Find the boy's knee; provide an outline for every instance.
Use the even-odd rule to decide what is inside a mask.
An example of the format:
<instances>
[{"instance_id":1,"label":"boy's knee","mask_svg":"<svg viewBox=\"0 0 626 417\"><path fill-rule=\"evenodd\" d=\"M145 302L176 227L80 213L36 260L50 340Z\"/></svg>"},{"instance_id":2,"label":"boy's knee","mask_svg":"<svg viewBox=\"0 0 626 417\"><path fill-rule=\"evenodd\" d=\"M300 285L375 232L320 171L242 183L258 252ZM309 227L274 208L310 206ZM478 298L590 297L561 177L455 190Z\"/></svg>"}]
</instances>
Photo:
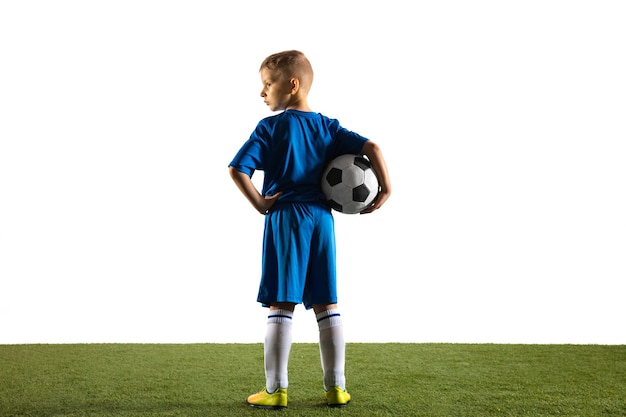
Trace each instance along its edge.
<instances>
[{"instance_id":1,"label":"boy's knee","mask_svg":"<svg viewBox=\"0 0 626 417\"><path fill-rule=\"evenodd\" d=\"M270 306L270 310L279 310L277 309L283 310L287 310L293 312L295 309L296 304L292 303L271 303Z\"/></svg>"},{"instance_id":2,"label":"boy's knee","mask_svg":"<svg viewBox=\"0 0 626 417\"><path fill-rule=\"evenodd\" d=\"M331 304L317 304L313 305L313 309L315 314L318 314L325 311L333 309L337 309L338 305L335 303Z\"/></svg>"}]
</instances>

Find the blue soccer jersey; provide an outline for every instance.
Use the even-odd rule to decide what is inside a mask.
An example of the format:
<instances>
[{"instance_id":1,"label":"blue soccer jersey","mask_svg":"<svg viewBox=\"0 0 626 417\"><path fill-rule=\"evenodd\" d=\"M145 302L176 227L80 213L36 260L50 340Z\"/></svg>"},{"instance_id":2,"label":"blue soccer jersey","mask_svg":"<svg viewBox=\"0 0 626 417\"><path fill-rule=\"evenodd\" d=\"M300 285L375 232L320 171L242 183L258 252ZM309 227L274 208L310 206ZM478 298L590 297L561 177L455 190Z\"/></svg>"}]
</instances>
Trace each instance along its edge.
<instances>
[{"instance_id":1,"label":"blue soccer jersey","mask_svg":"<svg viewBox=\"0 0 626 417\"><path fill-rule=\"evenodd\" d=\"M248 140L229 165L250 176L257 170L264 170L264 180L262 194L270 196L279 191L283 192L278 202L319 202L325 200L320 187L321 176L326 163L336 156L347 153L360 154L363 146L367 139L342 127L336 119L331 119L318 113L293 110L286 110L282 113L261 120Z\"/></svg>"},{"instance_id":2,"label":"blue soccer jersey","mask_svg":"<svg viewBox=\"0 0 626 417\"><path fill-rule=\"evenodd\" d=\"M337 302L335 237L334 222L330 208L325 202L320 183L322 174L327 162L339 155L349 153L358 155L367 139L340 126L337 120L328 118L318 113L287 110L279 114L263 119L229 165L250 176L257 170L264 170L263 195L272 195L280 191L284 192L265 218L262 261L262 276L257 300L265 306L280 302L303 303L307 309L316 304L332 304Z\"/></svg>"}]
</instances>

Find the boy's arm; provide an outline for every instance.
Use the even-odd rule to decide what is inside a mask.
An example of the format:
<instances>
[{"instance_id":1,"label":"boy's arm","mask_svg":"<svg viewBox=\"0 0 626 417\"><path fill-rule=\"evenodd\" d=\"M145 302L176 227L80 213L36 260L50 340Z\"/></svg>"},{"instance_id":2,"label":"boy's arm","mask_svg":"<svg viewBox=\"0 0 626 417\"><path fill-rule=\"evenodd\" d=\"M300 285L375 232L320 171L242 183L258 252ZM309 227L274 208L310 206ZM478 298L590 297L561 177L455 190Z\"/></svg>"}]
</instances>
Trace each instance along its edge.
<instances>
[{"instance_id":1,"label":"boy's arm","mask_svg":"<svg viewBox=\"0 0 626 417\"><path fill-rule=\"evenodd\" d=\"M368 140L364 145L362 149L362 153L367 156L371 163L373 168L377 175L380 186L380 190L377 196L370 206L360 213L365 214L370 213L380 208L390 196L391 192L391 185L387 168L386 163L381 150L379 146L370 140Z\"/></svg>"},{"instance_id":2,"label":"boy's arm","mask_svg":"<svg viewBox=\"0 0 626 417\"><path fill-rule=\"evenodd\" d=\"M239 189L258 212L265 215L269 209L273 206L277 199L282 193L280 192L270 197L265 197L260 194L252 182L251 178L246 174L231 166L229 169L230 175L233 180Z\"/></svg>"}]
</instances>

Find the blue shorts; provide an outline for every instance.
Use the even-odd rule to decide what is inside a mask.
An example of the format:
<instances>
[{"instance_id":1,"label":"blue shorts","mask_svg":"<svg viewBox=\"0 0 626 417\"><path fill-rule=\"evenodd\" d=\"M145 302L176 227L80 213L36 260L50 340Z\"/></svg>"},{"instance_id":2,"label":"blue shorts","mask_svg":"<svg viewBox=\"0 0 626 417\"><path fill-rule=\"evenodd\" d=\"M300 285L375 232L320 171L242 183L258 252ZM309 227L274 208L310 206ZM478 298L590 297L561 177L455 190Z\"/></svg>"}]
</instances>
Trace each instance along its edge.
<instances>
[{"instance_id":1,"label":"blue shorts","mask_svg":"<svg viewBox=\"0 0 626 417\"><path fill-rule=\"evenodd\" d=\"M266 306L276 302L285 302L299 304L303 303L308 310L315 304L331 304L337 302L336 272L336 254L334 220L330 209L324 205L305 203L278 204L266 215L262 259L262 275L257 301Z\"/></svg>"}]
</instances>

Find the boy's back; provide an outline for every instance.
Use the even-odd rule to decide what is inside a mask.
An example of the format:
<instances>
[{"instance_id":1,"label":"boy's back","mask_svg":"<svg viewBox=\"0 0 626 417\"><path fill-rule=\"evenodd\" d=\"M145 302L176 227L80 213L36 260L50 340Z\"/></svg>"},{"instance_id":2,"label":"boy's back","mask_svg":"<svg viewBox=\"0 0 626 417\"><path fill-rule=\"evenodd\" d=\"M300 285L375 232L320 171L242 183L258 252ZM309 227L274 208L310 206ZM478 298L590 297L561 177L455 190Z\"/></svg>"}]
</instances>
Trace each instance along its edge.
<instances>
[{"instance_id":1,"label":"boy's back","mask_svg":"<svg viewBox=\"0 0 626 417\"><path fill-rule=\"evenodd\" d=\"M261 120L249 139L240 150L230 165L251 176L256 169L265 171L262 195L271 195L283 191L277 202L325 202L320 186L320 180L326 162L338 155L348 153L359 153L367 139L340 126L339 122L317 113L294 110L286 110L282 113Z\"/></svg>"}]
</instances>

